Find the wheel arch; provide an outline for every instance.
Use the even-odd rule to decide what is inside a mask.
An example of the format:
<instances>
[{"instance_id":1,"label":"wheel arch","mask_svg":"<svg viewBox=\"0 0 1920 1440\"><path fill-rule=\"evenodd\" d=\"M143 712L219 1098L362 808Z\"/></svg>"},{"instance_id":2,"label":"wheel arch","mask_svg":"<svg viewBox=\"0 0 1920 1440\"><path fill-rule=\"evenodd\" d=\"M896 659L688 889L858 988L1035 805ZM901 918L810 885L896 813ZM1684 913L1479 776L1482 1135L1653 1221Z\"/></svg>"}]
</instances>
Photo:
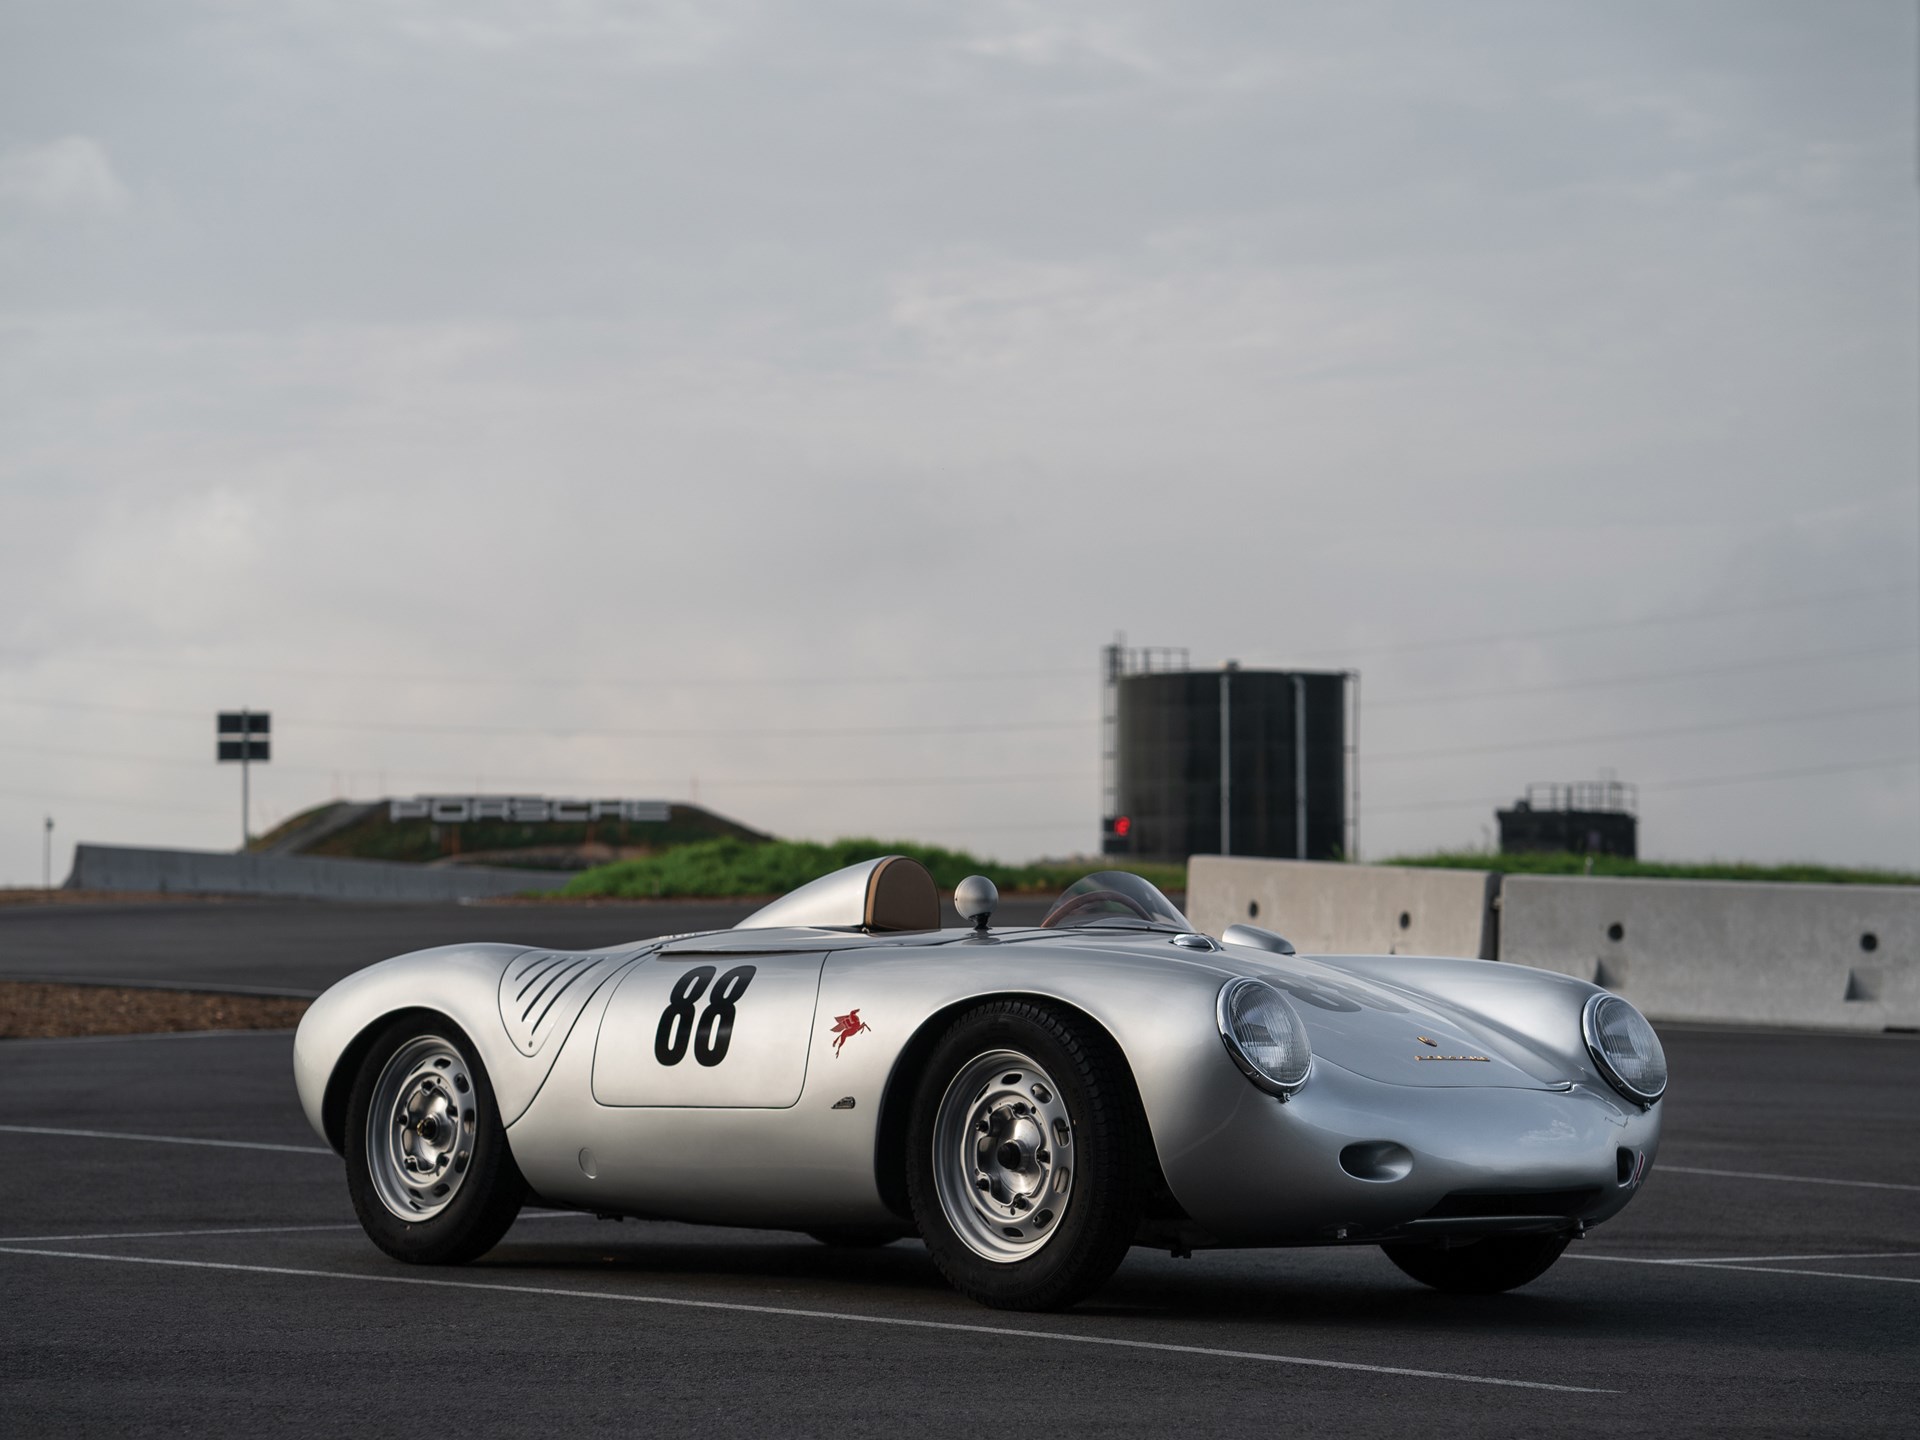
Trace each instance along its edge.
<instances>
[{"instance_id":1,"label":"wheel arch","mask_svg":"<svg viewBox=\"0 0 1920 1440\"><path fill-rule=\"evenodd\" d=\"M465 1029L453 1017L427 1007L409 1006L385 1012L370 1019L342 1049L328 1077L323 1093L321 1112L324 1138L337 1154L345 1156L345 1133L348 1105L355 1081L370 1049L381 1032L401 1017L416 1017L423 1021L453 1026L465 1034Z\"/></svg>"},{"instance_id":2,"label":"wheel arch","mask_svg":"<svg viewBox=\"0 0 1920 1440\"><path fill-rule=\"evenodd\" d=\"M1153 1173L1147 1179L1155 1194L1166 1190L1152 1129L1148 1122L1134 1068L1125 1048L1108 1025L1078 1005L1045 992L1009 989L978 993L952 1002L932 1013L918 1026L902 1048L887 1079L877 1121L874 1159L876 1188L889 1210L903 1219L911 1220L906 1177L907 1140L913 1100L935 1046L954 1021L972 1009L1002 1001L1046 1006L1084 1026L1117 1056L1128 1087L1128 1098L1145 1139Z\"/></svg>"}]
</instances>

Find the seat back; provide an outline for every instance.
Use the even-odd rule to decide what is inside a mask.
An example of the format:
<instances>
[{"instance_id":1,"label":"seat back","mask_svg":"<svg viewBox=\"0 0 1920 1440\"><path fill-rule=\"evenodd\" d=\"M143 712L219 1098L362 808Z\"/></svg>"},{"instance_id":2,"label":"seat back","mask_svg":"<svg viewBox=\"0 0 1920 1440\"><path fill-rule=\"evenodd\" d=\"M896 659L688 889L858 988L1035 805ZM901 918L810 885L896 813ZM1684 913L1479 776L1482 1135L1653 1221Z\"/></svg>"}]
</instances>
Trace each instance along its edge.
<instances>
[{"instance_id":1,"label":"seat back","mask_svg":"<svg viewBox=\"0 0 1920 1440\"><path fill-rule=\"evenodd\" d=\"M870 874L865 903L865 928L876 933L938 930L941 925L939 893L930 873L920 862L909 857L893 856L881 861Z\"/></svg>"}]
</instances>

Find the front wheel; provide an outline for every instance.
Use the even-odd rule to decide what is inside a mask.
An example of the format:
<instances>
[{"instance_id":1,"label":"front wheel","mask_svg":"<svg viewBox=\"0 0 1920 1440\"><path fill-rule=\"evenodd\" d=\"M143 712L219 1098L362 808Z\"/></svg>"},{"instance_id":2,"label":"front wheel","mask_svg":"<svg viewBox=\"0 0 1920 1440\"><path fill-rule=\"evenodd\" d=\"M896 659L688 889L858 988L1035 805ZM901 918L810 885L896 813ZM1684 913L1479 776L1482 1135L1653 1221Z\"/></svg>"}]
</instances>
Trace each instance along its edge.
<instances>
[{"instance_id":1,"label":"front wheel","mask_svg":"<svg viewBox=\"0 0 1920 1440\"><path fill-rule=\"evenodd\" d=\"M1081 1017L1040 1004L1001 1000L962 1014L938 1042L921 1079L910 1122L908 1188L913 1215L935 1263L957 1290L980 1303L1008 1310L1067 1308L1106 1282L1125 1255L1141 1218L1147 1139L1126 1063L1108 1039Z\"/></svg>"},{"instance_id":2,"label":"front wheel","mask_svg":"<svg viewBox=\"0 0 1920 1440\"><path fill-rule=\"evenodd\" d=\"M1451 1248L1409 1244L1390 1244L1382 1247L1387 1256L1407 1275L1436 1289L1452 1293L1492 1294L1518 1288L1539 1277L1556 1261L1569 1242L1566 1236L1493 1236Z\"/></svg>"},{"instance_id":3,"label":"front wheel","mask_svg":"<svg viewBox=\"0 0 1920 1440\"><path fill-rule=\"evenodd\" d=\"M477 1258L498 1243L517 1216L527 1188L511 1155L488 1077L469 1038L449 1021L431 1016L399 1016L370 1045L350 1095L345 1136L349 1188L356 1214L370 1239L390 1256L413 1263L458 1264Z\"/></svg>"}]
</instances>

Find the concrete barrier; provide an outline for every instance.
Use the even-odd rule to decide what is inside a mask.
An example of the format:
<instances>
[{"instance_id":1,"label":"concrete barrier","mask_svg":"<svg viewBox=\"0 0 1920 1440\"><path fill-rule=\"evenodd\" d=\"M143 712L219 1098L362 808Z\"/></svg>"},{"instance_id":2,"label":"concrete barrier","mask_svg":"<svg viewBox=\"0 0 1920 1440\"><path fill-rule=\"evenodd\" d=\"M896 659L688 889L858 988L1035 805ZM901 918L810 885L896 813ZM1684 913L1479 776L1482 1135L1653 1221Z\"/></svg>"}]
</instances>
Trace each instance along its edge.
<instances>
[{"instance_id":1,"label":"concrete barrier","mask_svg":"<svg viewBox=\"0 0 1920 1440\"><path fill-rule=\"evenodd\" d=\"M412 864L351 859L141 848L79 844L66 888L90 890L264 896L368 901L439 902L498 897L528 891L552 891L567 884L568 874L470 866L431 867Z\"/></svg>"},{"instance_id":2,"label":"concrete barrier","mask_svg":"<svg viewBox=\"0 0 1920 1440\"><path fill-rule=\"evenodd\" d=\"M1496 959L1574 975L1624 995L1654 1019L1881 1031L1920 1028L1920 888L1511 875L1413 868L1198 856L1190 862L1186 913L1202 931L1217 935L1229 924L1250 921L1283 934L1305 953L1421 954Z\"/></svg>"},{"instance_id":3,"label":"concrete barrier","mask_svg":"<svg viewBox=\"0 0 1920 1440\"><path fill-rule=\"evenodd\" d=\"M1652 1018L1877 1030L1920 1026L1920 888L1796 885L1699 881L1507 876L1501 894L1499 959L1576 975L1622 994Z\"/></svg>"},{"instance_id":4,"label":"concrete barrier","mask_svg":"<svg viewBox=\"0 0 1920 1440\"><path fill-rule=\"evenodd\" d=\"M1200 930L1217 936L1230 923L1253 923L1282 934L1304 953L1411 954L1493 959L1497 954L1495 897L1498 877L1487 872L1195 855L1190 861L1186 913Z\"/></svg>"}]
</instances>

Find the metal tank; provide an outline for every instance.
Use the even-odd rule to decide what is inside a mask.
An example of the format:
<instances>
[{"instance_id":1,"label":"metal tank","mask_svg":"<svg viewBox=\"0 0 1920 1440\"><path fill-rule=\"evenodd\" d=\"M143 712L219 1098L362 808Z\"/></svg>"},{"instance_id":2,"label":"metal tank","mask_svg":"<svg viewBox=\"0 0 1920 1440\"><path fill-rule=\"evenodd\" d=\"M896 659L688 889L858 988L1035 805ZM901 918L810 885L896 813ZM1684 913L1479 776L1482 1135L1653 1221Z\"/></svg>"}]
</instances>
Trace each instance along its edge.
<instances>
[{"instance_id":1,"label":"metal tank","mask_svg":"<svg viewBox=\"0 0 1920 1440\"><path fill-rule=\"evenodd\" d=\"M1323 860L1353 856L1357 850L1352 793L1355 709L1349 695L1353 672L1166 668L1159 659L1184 653L1108 648L1104 854L1180 863L1194 853Z\"/></svg>"}]
</instances>

